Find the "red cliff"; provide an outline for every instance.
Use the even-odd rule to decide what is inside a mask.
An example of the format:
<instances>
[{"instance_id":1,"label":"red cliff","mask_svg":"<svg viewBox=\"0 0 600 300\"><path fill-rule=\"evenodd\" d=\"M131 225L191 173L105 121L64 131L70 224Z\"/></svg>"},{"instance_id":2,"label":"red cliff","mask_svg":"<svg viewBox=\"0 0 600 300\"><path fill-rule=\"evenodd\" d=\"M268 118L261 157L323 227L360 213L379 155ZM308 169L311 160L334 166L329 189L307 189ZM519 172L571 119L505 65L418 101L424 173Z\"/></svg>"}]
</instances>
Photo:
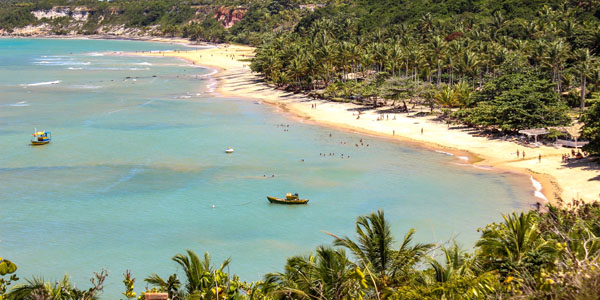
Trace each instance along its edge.
<instances>
[{"instance_id":1,"label":"red cliff","mask_svg":"<svg viewBox=\"0 0 600 300\"><path fill-rule=\"evenodd\" d=\"M215 14L215 18L222 23L225 28L229 28L242 19L247 11L246 8L237 7L235 8L222 6L217 9Z\"/></svg>"}]
</instances>

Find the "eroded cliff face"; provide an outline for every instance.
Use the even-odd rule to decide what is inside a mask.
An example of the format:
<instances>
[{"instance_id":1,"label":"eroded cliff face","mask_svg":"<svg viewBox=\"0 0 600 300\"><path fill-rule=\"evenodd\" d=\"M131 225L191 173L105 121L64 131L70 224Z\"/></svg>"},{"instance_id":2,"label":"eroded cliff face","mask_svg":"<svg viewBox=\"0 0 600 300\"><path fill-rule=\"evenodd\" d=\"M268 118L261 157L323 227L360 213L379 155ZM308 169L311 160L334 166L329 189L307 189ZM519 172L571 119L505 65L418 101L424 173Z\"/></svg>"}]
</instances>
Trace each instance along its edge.
<instances>
[{"instance_id":1,"label":"eroded cliff face","mask_svg":"<svg viewBox=\"0 0 600 300\"><path fill-rule=\"evenodd\" d=\"M233 26L233 25L241 20L247 12L247 8L237 7L228 7L222 6L216 9L215 18L222 23L225 28L229 28Z\"/></svg>"},{"instance_id":2,"label":"eroded cliff face","mask_svg":"<svg viewBox=\"0 0 600 300\"><path fill-rule=\"evenodd\" d=\"M19 28L14 28L10 31L0 28L0 36L32 36L93 34L135 37L162 36L163 34L159 25L146 26L142 28L128 27L124 24L121 24L123 20L108 22L102 22L106 19L120 16L123 12L113 6L101 14L97 14L93 9L82 6L75 7L61 6L56 6L51 9L45 10L38 10L30 12L39 22ZM226 28L230 28L244 17L248 9L241 7L231 7L223 6L217 7L209 5L192 6L196 11L197 19L189 22L201 22L207 16L213 16L217 20Z\"/></svg>"},{"instance_id":3,"label":"eroded cliff face","mask_svg":"<svg viewBox=\"0 0 600 300\"><path fill-rule=\"evenodd\" d=\"M51 19L62 17L69 17L76 21L87 21L88 17L89 9L85 7L76 7L72 8L68 7L54 7L49 10L36 10L31 13L39 20L44 18Z\"/></svg>"}]
</instances>

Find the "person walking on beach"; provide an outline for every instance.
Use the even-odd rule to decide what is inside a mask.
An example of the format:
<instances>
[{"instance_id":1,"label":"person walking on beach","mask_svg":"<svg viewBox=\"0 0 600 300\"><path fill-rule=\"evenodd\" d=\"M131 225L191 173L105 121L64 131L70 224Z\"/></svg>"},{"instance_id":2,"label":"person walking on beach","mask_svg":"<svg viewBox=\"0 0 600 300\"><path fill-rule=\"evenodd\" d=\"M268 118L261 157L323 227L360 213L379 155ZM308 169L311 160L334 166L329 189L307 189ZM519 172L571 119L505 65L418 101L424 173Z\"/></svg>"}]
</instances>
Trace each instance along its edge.
<instances>
[{"instance_id":1,"label":"person walking on beach","mask_svg":"<svg viewBox=\"0 0 600 300\"><path fill-rule=\"evenodd\" d=\"M393 130L393 136L395 136L395 130Z\"/></svg>"},{"instance_id":2,"label":"person walking on beach","mask_svg":"<svg viewBox=\"0 0 600 300\"><path fill-rule=\"evenodd\" d=\"M423 134L423 128L421 128L421 134Z\"/></svg>"},{"instance_id":3,"label":"person walking on beach","mask_svg":"<svg viewBox=\"0 0 600 300\"><path fill-rule=\"evenodd\" d=\"M520 157L520 153L518 148L516 152L517 158L519 158Z\"/></svg>"},{"instance_id":4,"label":"person walking on beach","mask_svg":"<svg viewBox=\"0 0 600 300\"><path fill-rule=\"evenodd\" d=\"M525 152L523 149L522 156L523 160L525 157Z\"/></svg>"},{"instance_id":5,"label":"person walking on beach","mask_svg":"<svg viewBox=\"0 0 600 300\"><path fill-rule=\"evenodd\" d=\"M538 156L538 160L540 164L541 163L541 159L542 157L540 153Z\"/></svg>"}]
</instances>

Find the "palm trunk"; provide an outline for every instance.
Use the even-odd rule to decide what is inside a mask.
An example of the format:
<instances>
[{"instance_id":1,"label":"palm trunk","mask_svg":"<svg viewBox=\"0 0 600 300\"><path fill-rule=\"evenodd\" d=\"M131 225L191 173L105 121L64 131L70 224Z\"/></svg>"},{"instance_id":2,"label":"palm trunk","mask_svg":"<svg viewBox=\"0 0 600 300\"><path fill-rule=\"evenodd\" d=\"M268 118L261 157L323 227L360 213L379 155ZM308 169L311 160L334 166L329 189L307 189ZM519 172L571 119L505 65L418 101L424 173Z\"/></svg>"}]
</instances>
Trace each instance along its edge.
<instances>
[{"instance_id":1,"label":"palm trunk","mask_svg":"<svg viewBox=\"0 0 600 300\"><path fill-rule=\"evenodd\" d=\"M441 67L439 63L439 62L438 60L437 67L438 67L437 72L437 86L439 87L441 83Z\"/></svg>"},{"instance_id":2,"label":"palm trunk","mask_svg":"<svg viewBox=\"0 0 600 300\"><path fill-rule=\"evenodd\" d=\"M584 73L582 73L581 76L582 84L581 95L581 99L580 108L582 114L585 107L585 103L586 85L586 78Z\"/></svg>"}]
</instances>

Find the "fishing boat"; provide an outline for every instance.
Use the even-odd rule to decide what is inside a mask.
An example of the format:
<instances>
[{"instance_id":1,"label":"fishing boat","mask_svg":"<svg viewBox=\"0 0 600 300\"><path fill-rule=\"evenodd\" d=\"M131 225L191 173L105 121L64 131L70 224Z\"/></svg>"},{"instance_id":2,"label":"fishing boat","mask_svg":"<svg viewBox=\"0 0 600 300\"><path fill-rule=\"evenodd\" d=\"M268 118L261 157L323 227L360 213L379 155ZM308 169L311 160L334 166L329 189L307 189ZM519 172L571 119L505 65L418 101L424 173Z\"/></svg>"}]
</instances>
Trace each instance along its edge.
<instances>
[{"instance_id":1,"label":"fishing boat","mask_svg":"<svg viewBox=\"0 0 600 300\"><path fill-rule=\"evenodd\" d=\"M234 149L230 147L227 147L226 151L225 149L225 153L226 153L230 154L234 152Z\"/></svg>"},{"instance_id":2,"label":"fishing boat","mask_svg":"<svg viewBox=\"0 0 600 300\"><path fill-rule=\"evenodd\" d=\"M51 140L51 132L43 131L35 131L31 140L31 144L34 145L41 145L48 144Z\"/></svg>"},{"instance_id":3,"label":"fishing boat","mask_svg":"<svg viewBox=\"0 0 600 300\"><path fill-rule=\"evenodd\" d=\"M304 204L308 203L309 199L300 199L297 193L295 194L287 193L285 198L280 198L268 196L267 197L270 203L283 204Z\"/></svg>"}]
</instances>

